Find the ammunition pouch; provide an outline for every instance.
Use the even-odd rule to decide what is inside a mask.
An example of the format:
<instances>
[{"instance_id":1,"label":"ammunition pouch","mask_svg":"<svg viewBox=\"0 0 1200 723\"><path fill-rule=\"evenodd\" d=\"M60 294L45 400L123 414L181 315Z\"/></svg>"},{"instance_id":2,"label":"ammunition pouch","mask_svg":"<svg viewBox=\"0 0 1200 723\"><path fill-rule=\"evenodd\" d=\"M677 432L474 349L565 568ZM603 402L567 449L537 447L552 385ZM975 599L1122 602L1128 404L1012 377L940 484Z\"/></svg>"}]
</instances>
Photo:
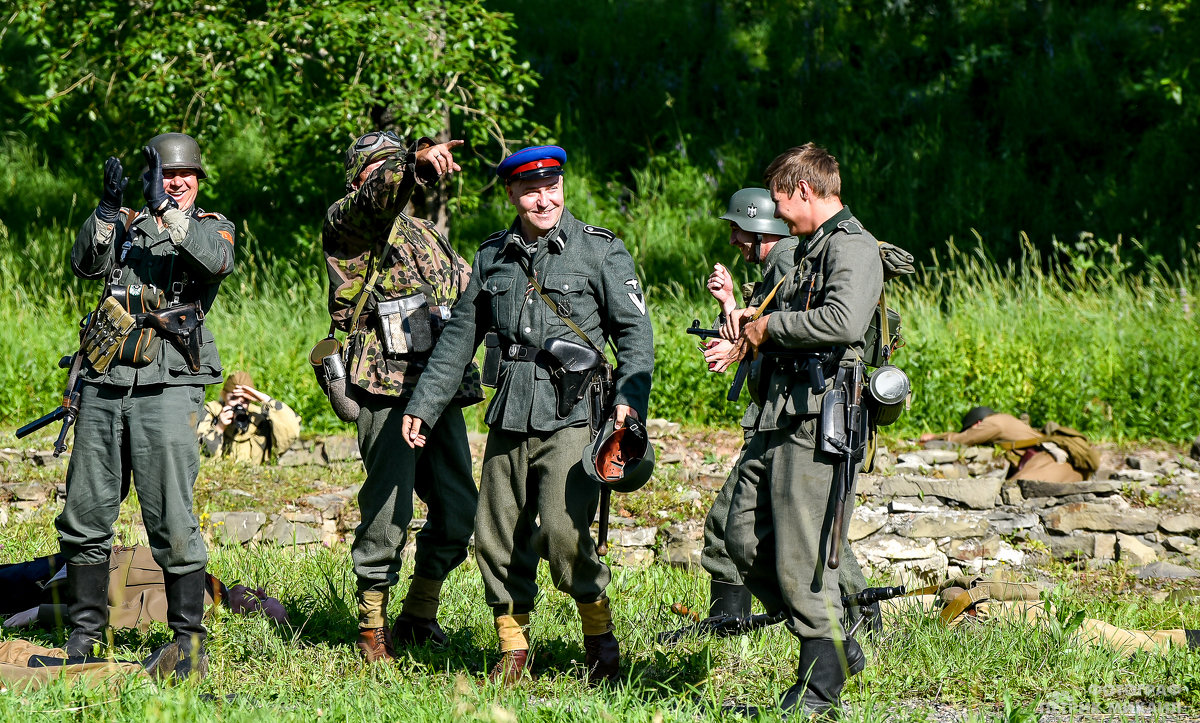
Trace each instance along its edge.
<instances>
[{"instance_id":1,"label":"ammunition pouch","mask_svg":"<svg viewBox=\"0 0 1200 723\"><path fill-rule=\"evenodd\" d=\"M143 367L156 360L161 344L153 328L148 328L142 323L145 315L161 308L165 300L162 291L150 285L112 286L98 309L82 343L83 352L93 370L101 374L106 373L114 361L133 367Z\"/></svg>"},{"instance_id":2,"label":"ammunition pouch","mask_svg":"<svg viewBox=\"0 0 1200 723\"><path fill-rule=\"evenodd\" d=\"M442 325L442 317L431 314L431 308L424 293L418 292L405 296L379 302L375 308L379 326L379 337L385 353L388 357L397 357L413 354L428 354L432 349Z\"/></svg>"},{"instance_id":3,"label":"ammunition pouch","mask_svg":"<svg viewBox=\"0 0 1200 723\"><path fill-rule=\"evenodd\" d=\"M598 374L602 375L600 379L611 378L611 373L603 374L604 367L608 366L603 356L596 350L589 346L576 342L560 338L547 339L543 348L545 363L555 390L557 403L556 414L558 419L566 419L578 404L585 399Z\"/></svg>"},{"instance_id":4,"label":"ammunition pouch","mask_svg":"<svg viewBox=\"0 0 1200 723\"><path fill-rule=\"evenodd\" d=\"M200 372L200 348L203 344L202 333L204 314L198 302L192 302L157 311L153 311L139 316L143 325L155 330L181 353L191 372L196 373Z\"/></svg>"}]
</instances>

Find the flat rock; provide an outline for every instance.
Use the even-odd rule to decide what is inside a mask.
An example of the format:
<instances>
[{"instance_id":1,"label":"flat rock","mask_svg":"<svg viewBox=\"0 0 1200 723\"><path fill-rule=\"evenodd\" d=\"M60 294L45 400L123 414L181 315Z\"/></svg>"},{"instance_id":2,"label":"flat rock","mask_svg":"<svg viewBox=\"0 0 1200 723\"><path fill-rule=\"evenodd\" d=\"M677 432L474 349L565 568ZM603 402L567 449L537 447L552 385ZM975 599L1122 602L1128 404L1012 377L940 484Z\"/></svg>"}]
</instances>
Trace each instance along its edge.
<instances>
[{"instance_id":1,"label":"flat rock","mask_svg":"<svg viewBox=\"0 0 1200 723\"><path fill-rule=\"evenodd\" d=\"M1136 537L1123 533L1117 533L1117 541L1116 546L1117 560L1130 565L1147 565L1158 559L1158 553L1151 547Z\"/></svg>"},{"instance_id":2,"label":"flat rock","mask_svg":"<svg viewBox=\"0 0 1200 723\"><path fill-rule=\"evenodd\" d=\"M988 532L990 525L985 514L948 511L916 513L908 515L906 520L897 525L897 534L912 538L929 538L952 537L956 538L981 537Z\"/></svg>"},{"instance_id":3,"label":"flat rock","mask_svg":"<svg viewBox=\"0 0 1200 723\"><path fill-rule=\"evenodd\" d=\"M606 559L609 565L631 567L643 567L652 564L655 559L655 553L650 549L643 547L610 547Z\"/></svg>"},{"instance_id":4,"label":"flat rock","mask_svg":"<svg viewBox=\"0 0 1200 723\"><path fill-rule=\"evenodd\" d=\"M1095 542L1093 552L1093 558L1100 560L1116 560L1116 546L1117 538L1115 534L1107 533L1100 533L1095 536Z\"/></svg>"},{"instance_id":5,"label":"flat rock","mask_svg":"<svg viewBox=\"0 0 1200 723\"><path fill-rule=\"evenodd\" d=\"M947 509L938 502L937 498L929 498L927 501L920 498L899 498L891 500L888 504L889 511L893 513L914 512L931 512L944 511Z\"/></svg>"},{"instance_id":6,"label":"flat rock","mask_svg":"<svg viewBox=\"0 0 1200 723\"><path fill-rule=\"evenodd\" d=\"M1024 497L1018 485L1007 485L1002 488L1001 494L1004 504L1014 506L1024 503Z\"/></svg>"},{"instance_id":7,"label":"flat rock","mask_svg":"<svg viewBox=\"0 0 1200 723\"><path fill-rule=\"evenodd\" d=\"M610 528L608 536L609 541L617 546L624 547L650 547L654 545L657 537L658 528L650 527L640 527L631 529L615 530Z\"/></svg>"},{"instance_id":8,"label":"flat rock","mask_svg":"<svg viewBox=\"0 0 1200 723\"><path fill-rule=\"evenodd\" d=\"M849 524L848 537L850 541L860 540L876 532L886 524L889 518L887 509L882 507L874 508L864 505L859 505L854 508Z\"/></svg>"},{"instance_id":9,"label":"flat rock","mask_svg":"<svg viewBox=\"0 0 1200 723\"><path fill-rule=\"evenodd\" d=\"M48 487L42 483L34 482L27 482L23 483L16 483L5 486L12 495L15 500L39 503L45 503L49 498L52 487Z\"/></svg>"},{"instance_id":10,"label":"flat rock","mask_svg":"<svg viewBox=\"0 0 1200 723\"><path fill-rule=\"evenodd\" d=\"M254 539L267 520L265 513L240 511L238 512L215 512L210 514L209 523L213 537L217 541L224 544L236 544L243 545Z\"/></svg>"},{"instance_id":11,"label":"flat rock","mask_svg":"<svg viewBox=\"0 0 1200 723\"><path fill-rule=\"evenodd\" d=\"M1126 464L1130 469L1153 472L1158 470L1159 464L1154 460L1148 457L1133 455L1126 457Z\"/></svg>"},{"instance_id":12,"label":"flat rock","mask_svg":"<svg viewBox=\"0 0 1200 723\"><path fill-rule=\"evenodd\" d=\"M289 521L283 515L275 517L261 533L262 541L283 546L314 544L320 543L322 539L321 529L308 524Z\"/></svg>"},{"instance_id":13,"label":"flat rock","mask_svg":"<svg viewBox=\"0 0 1200 723\"><path fill-rule=\"evenodd\" d=\"M879 480L878 495L888 497L923 497L931 495L975 509L989 509L994 507L1002 485L1002 479L978 479L955 481L916 476L902 475L883 478Z\"/></svg>"},{"instance_id":14,"label":"flat rock","mask_svg":"<svg viewBox=\"0 0 1200 723\"><path fill-rule=\"evenodd\" d=\"M655 438L677 433L681 427L679 423L660 418L648 418L646 424L646 428L649 435Z\"/></svg>"},{"instance_id":15,"label":"flat rock","mask_svg":"<svg viewBox=\"0 0 1200 723\"><path fill-rule=\"evenodd\" d=\"M702 545L698 541L689 539L677 539L664 545L660 557L662 561L670 565L691 570L699 570L702 552Z\"/></svg>"},{"instance_id":16,"label":"flat rock","mask_svg":"<svg viewBox=\"0 0 1200 723\"><path fill-rule=\"evenodd\" d=\"M1083 502L1057 506L1046 510L1043 514L1043 519L1047 528L1063 533L1069 533L1076 530L1111 531L1119 531L1131 533L1146 533L1155 530L1158 526L1156 520L1146 511L1138 509L1119 509L1109 504L1090 502Z\"/></svg>"},{"instance_id":17,"label":"flat rock","mask_svg":"<svg viewBox=\"0 0 1200 723\"><path fill-rule=\"evenodd\" d=\"M879 570L889 573L893 581L913 589L941 582L948 577L949 561L945 554L938 552L926 558L895 561Z\"/></svg>"},{"instance_id":18,"label":"flat rock","mask_svg":"<svg viewBox=\"0 0 1200 723\"><path fill-rule=\"evenodd\" d=\"M997 535L984 539L952 540L947 550L947 555L951 560L966 561L978 558L993 558L1000 551L1001 541Z\"/></svg>"},{"instance_id":19,"label":"flat rock","mask_svg":"<svg viewBox=\"0 0 1200 723\"><path fill-rule=\"evenodd\" d=\"M921 542L903 537L892 535L878 535L857 545L857 553L868 558L882 559L893 561L927 559L939 554L935 543L931 540Z\"/></svg>"},{"instance_id":20,"label":"flat rock","mask_svg":"<svg viewBox=\"0 0 1200 723\"><path fill-rule=\"evenodd\" d=\"M1023 496L1027 498L1046 497L1062 497L1079 494L1106 494L1120 491L1120 485L1112 480L1072 482L1057 482L1030 480L1020 480L1019 484Z\"/></svg>"},{"instance_id":21,"label":"flat rock","mask_svg":"<svg viewBox=\"0 0 1200 723\"><path fill-rule=\"evenodd\" d=\"M1119 469L1112 472L1110 479L1117 480L1125 480L1146 482L1155 480L1159 477L1155 472L1143 470L1129 469Z\"/></svg>"},{"instance_id":22,"label":"flat rock","mask_svg":"<svg viewBox=\"0 0 1200 723\"><path fill-rule=\"evenodd\" d=\"M1163 561L1157 561L1135 568L1132 572L1140 579L1189 579L1200 578L1200 571L1187 567Z\"/></svg>"},{"instance_id":23,"label":"flat rock","mask_svg":"<svg viewBox=\"0 0 1200 723\"><path fill-rule=\"evenodd\" d=\"M1090 558L1095 551L1095 534L1084 532L1075 532L1067 536L1055 535L1048 535L1040 539L1048 545L1052 558L1064 560Z\"/></svg>"},{"instance_id":24,"label":"flat rock","mask_svg":"<svg viewBox=\"0 0 1200 723\"><path fill-rule=\"evenodd\" d=\"M1195 551L1197 546L1195 540L1187 536L1178 535L1174 536L1169 536L1164 539L1164 544L1166 548L1174 552L1183 553L1189 553Z\"/></svg>"},{"instance_id":25,"label":"flat rock","mask_svg":"<svg viewBox=\"0 0 1200 723\"><path fill-rule=\"evenodd\" d=\"M984 447L977 446L966 448L961 454L963 461L982 463L989 463L993 460L995 452L995 447Z\"/></svg>"},{"instance_id":26,"label":"flat rock","mask_svg":"<svg viewBox=\"0 0 1200 723\"><path fill-rule=\"evenodd\" d=\"M330 462L337 462L362 459L356 439L348 436L332 436L324 439L323 448L325 459Z\"/></svg>"},{"instance_id":27,"label":"flat rock","mask_svg":"<svg viewBox=\"0 0 1200 723\"><path fill-rule=\"evenodd\" d=\"M284 467L290 467L310 465L317 466L326 466L327 462L322 452L303 448L292 447L279 456L278 461L279 466Z\"/></svg>"},{"instance_id":28,"label":"flat rock","mask_svg":"<svg viewBox=\"0 0 1200 723\"><path fill-rule=\"evenodd\" d=\"M1034 513L1017 513L993 512L988 515L989 522L992 529L1000 535L1010 535L1019 530L1034 528L1039 522L1039 517Z\"/></svg>"},{"instance_id":29,"label":"flat rock","mask_svg":"<svg viewBox=\"0 0 1200 723\"><path fill-rule=\"evenodd\" d=\"M958 462L959 454L956 450L942 449L923 449L914 454L924 463L931 465L935 465Z\"/></svg>"},{"instance_id":30,"label":"flat rock","mask_svg":"<svg viewBox=\"0 0 1200 723\"><path fill-rule=\"evenodd\" d=\"M1174 534L1193 535L1200 532L1200 515L1189 513L1184 514L1168 515L1163 517L1159 522L1159 528L1165 532Z\"/></svg>"}]
</instances>

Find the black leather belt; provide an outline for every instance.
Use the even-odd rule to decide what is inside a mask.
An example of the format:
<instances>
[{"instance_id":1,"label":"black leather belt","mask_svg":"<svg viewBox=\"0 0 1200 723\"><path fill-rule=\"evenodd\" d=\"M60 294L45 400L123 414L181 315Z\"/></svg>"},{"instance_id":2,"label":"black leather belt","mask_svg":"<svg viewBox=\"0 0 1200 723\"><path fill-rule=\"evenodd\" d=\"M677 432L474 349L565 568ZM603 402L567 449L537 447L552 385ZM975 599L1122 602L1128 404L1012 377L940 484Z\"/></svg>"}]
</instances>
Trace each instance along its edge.
<instances>
[{"instance_id":1,"label":"black leather belt","mask_svg":"<svg viewBox=\"0 0 1200 723\"><path fill-rule=\"evenodd\" d=\"M533 346L512 343L507 345L500 345L502 361L534 361L541 349Z\"/></svg>"}]
</instances>

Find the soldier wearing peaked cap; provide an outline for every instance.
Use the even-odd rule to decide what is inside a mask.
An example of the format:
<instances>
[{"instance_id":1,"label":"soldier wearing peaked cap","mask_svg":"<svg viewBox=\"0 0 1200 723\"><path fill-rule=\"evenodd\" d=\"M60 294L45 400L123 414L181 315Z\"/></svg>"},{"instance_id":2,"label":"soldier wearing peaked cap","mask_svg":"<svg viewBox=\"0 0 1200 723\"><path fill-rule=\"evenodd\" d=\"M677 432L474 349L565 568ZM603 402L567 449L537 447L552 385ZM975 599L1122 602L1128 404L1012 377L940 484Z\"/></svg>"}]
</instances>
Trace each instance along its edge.
<instances>
[{"instance_id":1,"label":"soldier wearing peaked cap","mask_svg":"<svg viewBox=\"0 0 1200 723\"><path fill-rule=\"evenodd\" d=\"M521 679L529 655L528 622L538 590L535 580L539 556L548 560L554 585L574 599L582 620L588 677L594 683L619 676L619 650L606 591L611 574L598 555L588 528L597 511L600 483L584 471L580 451L590 442L589 405L581 402L561 415L543 346L549 339L562 338L600 349L610 341L616 352L614 425L622 426L627 418L645 419L653 362L652 329L642 288L626 245L609 230L581 223L565 206L562 175L567 153L557 146L538 146L514 153L497 168L517 217L510 226L488 237L476 253L470 282L410 401L404 421L406 438L419 447L425 429L436 423L454 392L457 374L486 337L495 375L485 360L484 381L497 387L485 419L490 428L483 466L476 529L476 554L500 640L502 658L491 677L507 684Z\"/></svg>"},{"instance_id":2,"label":"soldier wearing peaked cap","mask_svg":"<svg viewBox=\"0 0 1200 723\"><path fill-rule=\"evenodd\" d=\"M394 644L444 643L446 636L436 621L442 584L451 571L466 559L477 499L462 407L482 401L478 370L469 358L445 373L452 378L443 416L430 432L430 443L417 453L401 441L401 416L429 358L430 349L445 342L441 332L455 300L467 286L469 268L430 221L407 217L402 211L417 184L429 184L458 169L452 152L462 141L437 144L425 138L410 146L391 131L375 131L357 138L346 154L347 194L327 209L322 236L329 280L329 310L333 325L348 332L345 361L347 393L357 407L358 440L366 477L358 498L362 515L351 550L358 589L359 649L368 662L389 661L395 656ZM414 491L429 508L426 523L417 534L414 572L399 616L389 628L386 612L391 588L397 584L412 514Z\"/></svg>"},{"instance_id":3,"label":"soldier wearing peaked cap","mask_svg":"<svg viewBox=\"0 0 1200 723\"><path fill-rule=\"evenodd\" d=\"M113 156L106 161L102 200L80 229L71 253L72 270L81 278L106 280L105 300L95 313L91 329L125 329L116 335L97 332L85 346L84 380L72 454L67 473L67 500L55 523L66 562L72 632L65 648L69 656L90 655L108 621L109 556L124 486L133 476L153 556L166 575L167 616L181 660L173 671L181 677L205 672L203 597L207 556L191 497L198 471L199 453L194 433L204 402L204 385L222 381L222 368L214 338L206 323L187 332L198 347L165 340L144 326L145 312L166 309L203 321L223 280L234 268L234 224L220 214L202 211L195 204L201 179L207 177L196 140L179 132L154 136L142 150L146 165L142 180L145 205L138 211L121 206L126 182L122 163ZM103 339L120 339L116 346L105 346Z\"/></svg>"}]
</instances>

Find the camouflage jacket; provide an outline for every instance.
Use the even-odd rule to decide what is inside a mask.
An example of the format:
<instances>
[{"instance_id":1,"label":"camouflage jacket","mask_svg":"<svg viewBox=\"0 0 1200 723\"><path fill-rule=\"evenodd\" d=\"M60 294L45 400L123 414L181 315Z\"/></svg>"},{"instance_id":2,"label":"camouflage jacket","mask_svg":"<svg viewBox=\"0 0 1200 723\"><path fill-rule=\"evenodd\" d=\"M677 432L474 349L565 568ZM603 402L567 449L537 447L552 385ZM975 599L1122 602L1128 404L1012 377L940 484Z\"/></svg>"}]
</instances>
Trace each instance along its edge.
<instances>
[{"instance_id":1,"label":"camouflage jacket","mask_svg":"<svg viewBox=\"0 0 1200 723\"><path fill-rule=\"evenodd\" d=\"M797 246L795 268L785 276L775 298L778 309L767 316L768 345L797 350L845 347L844 360L861 356L865 335L880 297L883 283L883 268L877 241L854 217L848 208L844 207ZM779 429L787 417L819 414L822 394L813 394L806 374L772 364L769 358L764 361L763 375L766 379L761 412L756 430Z\"/></svg>"},{"instance_id":2,"label":"camouflage jacket","mask_svg":"<svg viewBox=\"0 0 1200 723\"><path fill-rule=\"evenodd\" d=\"M467 286L471 268L452 248L431 222L408 217L401 212L417 182L411 153L400 153L384 162L361 186L332 205L326 215L322 237L329 281L329 311L335 327L350 332L360 293L382 259L384 265L373 288L369 290L358 332L346 340L348 382L372 394L404 398L410 396L429 356L415 355L386 358L378 334L378 317L375 312L378 302L422 291L431 305L441 306L446 314ZM484 399L477 366L471 360L464 364L455 398L460 404L472 404Z\"/></svg>"},{"instance_id":3,"label":"camouflage jacket","mask_svg":"<svg viewBox=\"0 0 1200 723\"><path fill-rule=\"evenodd\" d=\"M169 304L174 297L173 285L179 284L179 300L183 303L198 301L206 315L213 304L221 282L234 268L234 224L221 215L193 207L176 218L185 221L186 229L177 243L172 241L170 229L158 226L157 220L144 209L139 212L123 207L116 223L106 223L91 213L80 229L71 253L72 269L77 276L87 279L110 278L115 267L120 269L114 283L124 286L141 284L155 286L166 294ZM207 323L203 325L199 372L191 372L181 352L170 342L162 341L155 360L145 367L138 368L115 362L104 374L98 374L85 363L83 374L86 381L125 388L155 385L199 385L221 383L223 370L213 335ZM177 233L184 230L182 224L175 227Z\"/></svg>"},{"instance_id":4,"label":"camouflage jacket","mask_svg":"<svg viewBox=\"0 0 1200 723\"><path fill-rule=\"evenodd\" d=\"M615 390L614 403L631 406L641 419L645 420L654 361L653 336L645 299L631 256L623 242L609 230L584 224L565 209L557 227L539 239L530 264L546 293L598 347L611 338L616 348ZM529 258L520 237L520 224L518 220L487 238L475 254L471 279L406 411L432 426L439 418L453 388L455 371L471 358L487 332L497 332L505 345L515 344L541 348L548 338L559 337L577 342L577 335L533 292L520 260ZM504 360L500 365L498 386L484 420L490 427L521 433L550 432L587 423L588 404L580 403L565 419L557 416L555 392L547 365L536 358L532 361Z\"/></svg>"}]
</instances>

